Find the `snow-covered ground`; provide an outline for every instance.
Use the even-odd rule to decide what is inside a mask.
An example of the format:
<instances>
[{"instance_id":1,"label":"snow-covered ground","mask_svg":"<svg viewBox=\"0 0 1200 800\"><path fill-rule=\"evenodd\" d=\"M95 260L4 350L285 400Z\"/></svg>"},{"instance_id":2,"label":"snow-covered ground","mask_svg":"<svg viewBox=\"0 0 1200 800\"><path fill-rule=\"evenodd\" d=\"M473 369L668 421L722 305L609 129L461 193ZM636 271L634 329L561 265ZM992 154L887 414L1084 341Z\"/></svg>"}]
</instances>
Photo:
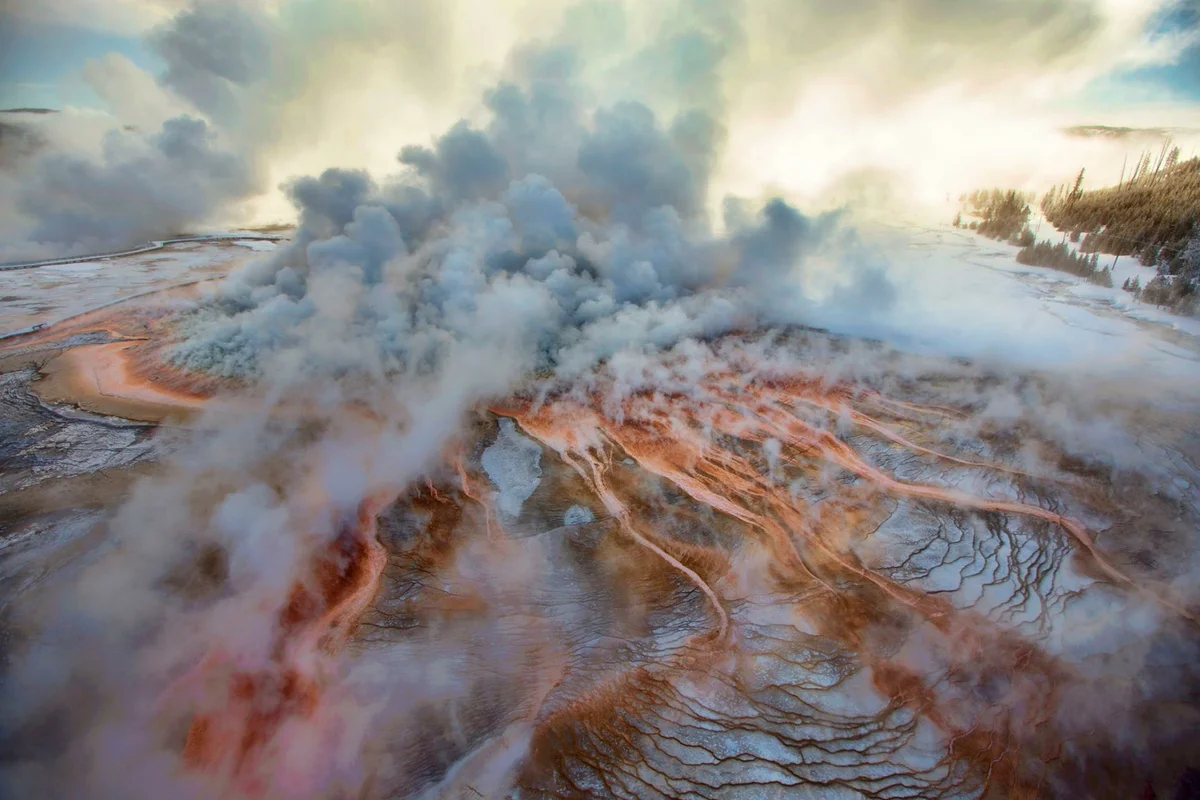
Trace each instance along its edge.
<instances>
[{"instance_id":1,"label":"snow-covered ground","mask_svg":"<svg viewBox=\"0 0 1200 800\"><path fill-rule=\"evenodd\" d=\"M1178 316L1137 301L1119 288L1106 289L1059 271L1016 263L1017 248L948 226L876 225L863 232L878 251L896 297L888 309L872 312L831 306L819 307L812 313L812 323L840 333L884 339L912 351L949 355L1028 368L1066 370L1111 376L1154 373L1200 378L1200 320ZM1144 269L1128 258L1130 268Z\"/></svg>"},{"instance_id":2,"label":"snow-covered ground","mask_svg":"<svg viewBox=\"0 0 1200 800\"><path fill-rule=\"evenodd\" d=\"M38 325L45 325L146 292L219 276L238 264L274 247L274 242L258 240L236 240L232 242L194 242L171 245L164 249L136 255L52 265L20 270L0 271L0 336Z\"/></svg>"},{"instance_id":3,"label":"snow-covered ground","mask_svg":"<svg viewBox=\"0 0 1200 800\"><path fill-rule=\"evenodd\" d=\"M1143 287L1157 275L1157 268L1143 266L1135 255L1125 255L1118 258L1102 253L1099 257L1098 267L1110 269L1114 288L1110 289L1079 280L1080 290L1095 289L1092 298L1109 300L1112 304L1121 308L1134 317L1178 327L1196 335L1200 335L1200 320L1178 316L1152 305L1136 301L1130 293L1121 288L1125 281L1137 279ZM1076 255L1082 255L1080 248L1082 241L1072 242L1069 237L1056 230L1040 214L1035 214L1031 224L1040 240L1064 244Z\"/></svg>"}]
</instances>

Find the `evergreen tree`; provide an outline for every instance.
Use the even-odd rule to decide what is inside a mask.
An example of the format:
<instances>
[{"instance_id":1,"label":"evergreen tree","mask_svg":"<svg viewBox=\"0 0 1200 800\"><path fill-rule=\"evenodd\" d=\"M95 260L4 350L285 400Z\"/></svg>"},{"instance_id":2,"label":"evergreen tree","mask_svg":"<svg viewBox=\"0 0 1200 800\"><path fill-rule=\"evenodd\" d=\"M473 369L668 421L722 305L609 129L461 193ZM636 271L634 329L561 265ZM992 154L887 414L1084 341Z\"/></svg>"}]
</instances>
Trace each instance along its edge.
<instances>
[{"instance_id":1,"label":"evergreen tree","mask_svg":"<svg viewBox=\"0 0 1200 800\"><path fill-rule=\"evenodd\" d=\"M1057 188L1044 196L1042 206L1046 219L1067 238L1068 232L1074 242L1080 232L1079 252L1113 254L1113 268L1123 255L1133 255L1143 266L1154 267L1164 279L1151 285L1131 284L1131 292L1141 291L1147 302L1156 302L1182 314L1200 311L1200 157L1181 162L1178 148L1168 143L1155 152L1142 153L1132 171L1116 186L1084 190L1082 170L1077 176L1071 189Z\"/></svg>"}]
</instances>

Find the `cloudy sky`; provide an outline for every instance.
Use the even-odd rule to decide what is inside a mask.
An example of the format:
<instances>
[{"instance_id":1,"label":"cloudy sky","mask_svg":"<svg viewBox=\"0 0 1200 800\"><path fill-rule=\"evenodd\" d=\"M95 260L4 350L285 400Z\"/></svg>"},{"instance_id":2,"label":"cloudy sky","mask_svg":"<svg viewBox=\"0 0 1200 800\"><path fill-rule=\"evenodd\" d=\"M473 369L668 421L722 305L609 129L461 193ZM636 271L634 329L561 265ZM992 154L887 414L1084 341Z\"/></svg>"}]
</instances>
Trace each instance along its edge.
<instances>
[{"instance_id":1,"label":"cloudy sky","mask_svg":"<svg viewBox=\"0 0 1200 800\"><path fill-rule=\"evenodd\" d=\"M970 79L1012 70L1027 78L1044 69L1054 79L1070 77L1060 98L1095 111L1200 103L1200 51L1195 36L1200 6L1195 0L1021 0L1003 3L937 0L907 0L900 2L814 0L810 2L748 2L748 13L763 39L750 58L778 56L771 48L790 49L791 66L810 72L855 73L846 62L857 61L866 73L878 57L900 70L859 76L884 89L893 81ZM0 14L0 101L5 107L105 106L81 75L88 61L114 53L155 74L167 66L145 42L145 35L188 6L187 0L4 0ZM338 5L346 18L364 14L410 17L419 6L444 6L439 34L448 38L512 36L513 30L471 30L470 3L373 2L369 0L349 0ZM275 14L326 15L328 4L306 0L244 0L239 4ZM537 13L560 14L565 4L557 0L494 4L514 11L514 22Z\"/></svg>"},{"instance_id":2,"label":"cloudy sky","mask_svg":"<svg viewBox=\"0 0 1200 800\"><path fill-rule=\"evenodd\" d=\"M401 0L113 0L2 0L0 15L0 108L43 107L63 110L56 120L39 122L50 148L111 160L104 135L112 129L153 132L167 120L184 114L204 120L223 146L238 154L256 191L238 191L238 203L222 207L228 220L281 221L290 211L276 187L294 176L337 166L394 172L401 146L427 143L461 118L478 123L487 112L481 99L533 40L568 41L584 63L597 106L634 98L665 114L700 106L722 121L725 140L713 185L714 205L724 193L834 198L838 203L889 194L931 203L977 185L1003 183L1041 191L1086 164L1097 181L1116 178L1124 153L1155 145L1140 141L1080 141L1060 129L1080 124L1174 128L1187 156L1200 147L1200 48L1200 0L671 0L651 4L605 0L451 0L436 3ZM19 213L11 201L0 207L10 224Z\"/></svg>"}]
</instances>

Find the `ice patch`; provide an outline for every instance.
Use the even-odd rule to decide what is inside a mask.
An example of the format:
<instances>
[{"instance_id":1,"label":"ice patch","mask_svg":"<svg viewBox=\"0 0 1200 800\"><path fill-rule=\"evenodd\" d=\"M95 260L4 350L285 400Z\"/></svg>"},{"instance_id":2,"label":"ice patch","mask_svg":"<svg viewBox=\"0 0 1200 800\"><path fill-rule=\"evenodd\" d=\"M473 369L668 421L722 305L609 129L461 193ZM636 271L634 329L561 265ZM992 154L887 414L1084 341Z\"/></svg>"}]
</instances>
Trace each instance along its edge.
<instances>
[{"instance_id":1,"label":"ice patch","mask_svg":"<svg viewBox=\"0 0 1200 800\"><path fill-rule=\"evenodd\" d=\"M276 242L268 240L234 240L233 244L250 249L254 251L270 251L276 249Z\"/></svg>"},{"instance_id":2,"label":"ice patch","mask_svg":"<svg viewBox=\"0 0 1200 800\"><path fill-rule=\"evenodd\" d=\"M76 262L47 266L41 268L43 272L74 274L81 274L93 272L102 268L104 265L94 262Z\"/></svg>"},{"instance_id":3,"label":"ice patch","mask_svg":"<svg viewBox=\"0 0 1200 800\"><path fill-rule=\"evenodd\" d=\"M563 523L566 526L571 526L587 524L595 521L595 515L589 508L579 505L572 505L567 511L564 516Z\"/></svg>"},{"instance_id":4,"label":"ice patch","mask_svg":"<svg viewBox=\"0 0 1200 800\"><path fill-rule=\"evenodd\" d=\"M499 422L500 432L495 442L484 451L481 457L481 463L490 480L497 488L497 507L502 515L515 518L520 515L522 505L532 494L539 484L542 473L540 465L541 449L538 444L517 432L514 422L503 417Z\"/></svg>"}]
</instances>

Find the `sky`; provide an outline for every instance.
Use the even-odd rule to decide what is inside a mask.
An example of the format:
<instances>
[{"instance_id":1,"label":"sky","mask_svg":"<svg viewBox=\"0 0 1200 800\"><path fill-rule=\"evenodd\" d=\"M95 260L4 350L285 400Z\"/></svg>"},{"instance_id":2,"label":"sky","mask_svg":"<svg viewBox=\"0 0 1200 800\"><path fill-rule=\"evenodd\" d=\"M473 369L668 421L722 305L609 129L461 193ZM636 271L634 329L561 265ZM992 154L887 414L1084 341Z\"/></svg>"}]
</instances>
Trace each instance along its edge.
<instances>
[{"instance_id":1,"label":"sky","mask_svg":"<svg viewBox=\"0 0 1200 800\"><path fill-rule=\"evenodd\" d=\"M709 202L718 209L723 196L787 195L803 202L937 205L975 186L1005 184L1040 192L1086 165L1094 181L1115 180L1125 155L1158 146L1155 141L1080 141L1061 132L1074 124L1174 129L1186 156L1200 148L1200 0L670 0L649 4L615 0L455 0L439 3L375 0L97 0L2 0L0 7L0 108L43 107L63 110L57 119L37 121L49 149L104 159L108 130L139 131L150 138L164 121L184 114L207 122L207 134L242 160L254 189L206 210L209 223L286 221L291 209L279 187L294 177L338 166L388 173L405 144L427 144L459 120L485 120L485 95L535 40L560 36L583 63L597 107L633 98L665 115L700 106L720 121L723 141ZM31 224L12 188L0 174L0 234L12 240Z\"/></svg>"},{"instance_id":2,"label":"sky","mask_svg":"<svg viewBox=\"0 0 1200 800\"><path fill-rule=\"evenodd\" d=\"M121 54L147 70L159 70L164 65L144 46L143 37L188 4L183 0L4 0L0 13L0 106L60 107L104 104L79 78L87 61L112 53ZM1145 63L1122 63L1121 52L1111 59L1112 69L1099 69L1078 97L1105 109L1166 101L1184 104L1200 102L1200 47L1192 37ZM1149 0L1142 2L1089 3L1085 2L1021 2L1009 5L1028 7L1023 16L1032 25L1039 24L1036 15L1051 16L1069 5L1124 17L1122 6L1132 10L1141 5L1146 11L1132 16L1142 18L1141 36L1188 39L1200 25L1200 0L1173 2ZM806 16L794 12L807 4L826 14L836 27L838 19L886 8L886 3L854 2L841 5L799 2L792 8L777 6L785 16ZM933 17L949 7L944 2L909 4ZM256 5L276 12L289 3L284 0L241 4ZM960 4L970 16L981 4L968 1ZM1127 44L1135 49L1136 35ZM290 4L303 7L303 0ZM860 44L869 46L868 36ZM555 6L554 0L542 5Z\"/></svg>"},{"instance_id":3,"label":"sky","mask_svg":"<svg viewBox=\"0 0 1200 800\"><path fill-rule=\"evenodd\" d=\"M1200 102L1200 44L1192 40L1189 46L1184 47L1177 57L1165 63L1148 66L1122 77L1135 81L1143 80L1147 87L1161 86L1167 95L1186 103ZM1168 35L1193 33L1200 28L1200 0L1191 0L1168 8L1155 27L1156 32Z\"/></svg>"},{"instance_id":4,"label":"sky","mask_svg":"<svg viewBox=\"0 0 1200 800\"><path fill-rule=\"evenodd\" d=\"M137 37L59 23L21 19L10 13L0 18L0 72L3 76L3 83L0 87L0 106L6 108L27 107L60 109L67 106L100 106L103 102L81 79L81 70L88 60L114 52L123 55L147 69L154 69L151 60Z\"/></svg>"}]
</instances>

